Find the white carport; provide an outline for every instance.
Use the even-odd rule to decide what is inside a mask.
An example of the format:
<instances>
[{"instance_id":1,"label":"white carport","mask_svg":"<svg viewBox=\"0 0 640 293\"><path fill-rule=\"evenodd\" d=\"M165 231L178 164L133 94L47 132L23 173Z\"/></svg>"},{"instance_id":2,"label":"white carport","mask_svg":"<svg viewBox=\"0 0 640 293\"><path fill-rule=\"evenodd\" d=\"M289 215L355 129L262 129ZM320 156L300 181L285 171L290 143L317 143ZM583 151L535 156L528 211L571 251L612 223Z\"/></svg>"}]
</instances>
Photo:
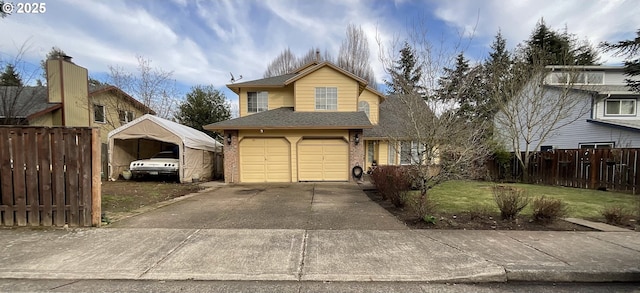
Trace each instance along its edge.
<instances>
[{"instance_id":1,"label":"white carport","mask_svg":"<svg viewBox=\"0 0 640 293\"><path fill-rule=\"evenodd\" d=\"M148 158L160 151L178 149L180 157L180 181L184 183L196 180L209 180L216 174L220 174L223 170L216 170L217 161L221 162L220 158L222 150L222 145L206 134L193 128L152 115L146 114L108 133L108 144L109 180L117 180L123 170L127 170L131 161Z\"/></svg>"}]
</instances>

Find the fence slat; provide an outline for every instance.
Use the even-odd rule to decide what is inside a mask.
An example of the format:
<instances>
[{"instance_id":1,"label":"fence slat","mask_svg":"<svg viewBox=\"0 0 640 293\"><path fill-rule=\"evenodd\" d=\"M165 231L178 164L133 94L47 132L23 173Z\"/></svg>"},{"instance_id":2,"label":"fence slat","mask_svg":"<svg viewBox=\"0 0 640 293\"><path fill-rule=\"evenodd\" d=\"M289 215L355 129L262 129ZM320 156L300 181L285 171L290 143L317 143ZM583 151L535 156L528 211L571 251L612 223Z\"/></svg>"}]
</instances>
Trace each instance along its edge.
<instances>
[{"instance_id":1,"label":"fence slat","mask_svg":"<svg viewBox=\"0 0 640 293\"><path fill-rule=\"evenodd\" d=\"M52 149L51 147L52 163L52 190L54 202L54 226L63 226L66 224L65 211L61 207L65 207L65 193L64 150L64 138L62 129L56 127L52 132L51 141Z\"/></svg>"},{"instance_id":2,"label":"fence slat","mask_svg":"<svg viewBox=\"0 0 640 293\"><path fill-rule=\"evenodd\" d=\"M38 146L38 162L40 167L38 175L38 183L40 199L40 203L43 207L41 213L41 225L46 226L51 226L53 223L52 190L51 153L50 149L51 145L50 136L49 132L45 128L40 128L37 134Z\"/></svg>"},{"instance_id":3,"label":"fence slat","mask_svg":"<svg viewBox=\"0 0 640 293\"><path fill-rule=\"evenodd\" d=\"M79 188L79 204L82 208L79 215L79 221L82 226L91 226L91 206L92 168L91 137L92 133L90 129L83 129L79 138L79 151L80 149L79 168L80 179Z\"/></svg>"},{"instance_id":4,"label":"fence slat","mask_svg":"<svg viewBox=\"0 0 640 293\"><path fill-rule=\"evenodd\" d=\"M13 187L11 153L11 142L10 137L11 129L7 128L0 132L0 189L2 194L0 204L4 209L2 213L2 223L7 226L14 226L14 214L13 207L14 203L13 198Z\"/></svg>"},{"instance_id":5,"label":"fence slat","mask_svg":"<svg viewBox=\"0 0 640 293\"><path fill-rule=\"evenodd\" d=\"M36 133L37 128L25 128L26 156L26 189L27 201L30 207L28 211L28 216L27 220L30 226L40 226L40 200L38 184L38 143Z\"/></svg>"},{"instance_id":6,"label":"fence slat","mask_svg":"<svg viewBox=\"0 0 640 293\"><path fill-rule=\"evenodd\" d=\"M13 167L14 202L15 214L15 223L19 226L26 226L27 222L27 212L25 177L25 145L24 138L25 136L22 129L18 129L13 133L15 134L12 138L12 151L14 164Z\"/></svg>"},{"instance_id":7,"label":"fence slat","mask_svg":"<svg viewBox=\"0 0 640 293\"><path fill-rule=\"evenodd\" d=\"M78 199L79 195L78 190L78 156L77 133L69 128L65 133L65 150L66 180L65 184L66 188L65 197L65 204L70 205L70 210L66 213L68 213L67 221L70 226L75 226L79 225L78 217L79 209Z\"/></svg>"}]
</instances>

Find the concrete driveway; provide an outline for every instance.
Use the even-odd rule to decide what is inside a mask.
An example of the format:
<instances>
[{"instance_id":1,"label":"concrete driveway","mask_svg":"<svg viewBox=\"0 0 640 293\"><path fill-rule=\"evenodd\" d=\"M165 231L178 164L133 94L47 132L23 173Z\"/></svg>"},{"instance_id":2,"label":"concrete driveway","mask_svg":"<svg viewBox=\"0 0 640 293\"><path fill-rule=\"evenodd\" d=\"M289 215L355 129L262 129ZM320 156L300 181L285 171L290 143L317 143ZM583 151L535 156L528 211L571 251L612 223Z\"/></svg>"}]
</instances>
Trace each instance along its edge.
<instances>
[{"instance_id":1,"label":"concrete driveway","mask_svg":"<svg viewBox=\"0 0 640 293\"><path fill-rule=\"evenodd\" d=\"M293 184L263 184L225 185L212 191L203 192L170 205L113 223L107 227L130 228L170 228L193 229L296 229L317 230L321 229L332 230L392 230L407 229L407 227L384 209L369 199L356 183L295 183Z\"/></svg>"}]
</instances>

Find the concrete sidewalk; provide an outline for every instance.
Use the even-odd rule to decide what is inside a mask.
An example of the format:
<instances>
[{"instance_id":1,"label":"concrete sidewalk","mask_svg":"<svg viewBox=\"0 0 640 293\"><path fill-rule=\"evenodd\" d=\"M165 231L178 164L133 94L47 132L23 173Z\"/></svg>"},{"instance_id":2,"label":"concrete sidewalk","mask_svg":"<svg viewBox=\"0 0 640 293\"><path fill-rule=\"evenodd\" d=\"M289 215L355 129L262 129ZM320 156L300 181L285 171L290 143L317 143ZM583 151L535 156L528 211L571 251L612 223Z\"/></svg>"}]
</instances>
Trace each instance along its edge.
<instances>
[{"instance_id":1,"label":"concrete sidewalk","mask_svg":"<svg viewBox=\"0 0 640 293\"><path fill-rule=\"evenodd\" d=\"M518 281L575 282L640 281L640 232L522 232L500 231L365 230L189 229L113 229L46 230L8 229L0 230L0 278L49 279L111 279L196 280L275 280L312 281L418 281L441 282L493 282Z\"/></svg>"}]
</instances>

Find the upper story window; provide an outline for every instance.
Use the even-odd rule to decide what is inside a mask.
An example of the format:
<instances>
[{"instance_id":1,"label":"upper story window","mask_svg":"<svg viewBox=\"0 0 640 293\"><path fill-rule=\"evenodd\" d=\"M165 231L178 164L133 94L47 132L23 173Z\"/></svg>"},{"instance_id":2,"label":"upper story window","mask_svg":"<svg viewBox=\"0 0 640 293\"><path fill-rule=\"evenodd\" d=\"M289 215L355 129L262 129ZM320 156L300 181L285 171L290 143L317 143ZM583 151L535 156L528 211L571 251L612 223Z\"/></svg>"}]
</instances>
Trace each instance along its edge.
<instances>
[{"instance_id":1,"label":"upper story window","mask_svg":"<svg viewBox=\"0 0 640 293\"><path fill-rule=\"evenodd\" d=\"M130 122L135 119L134 113L129 111L123 110L119 110L118 113L120 122L124 125L125 124Z\"/></svg>"},{"instance_id":2,"label":"upper story window","mask_svg":"<svg viewBox=\"0 0 640 293\"><path fill-rule=\"evenodd\" d=\"M604 72L598 71L589 71L585 72L551 72L547 80L548 84L570 84L568 83L577 84L604 84Z\"/></svg>"},{"instance_id":3,"label":"upper story window","mask_svg":"<svg viewBox=\"0 0 640 293\"><path fill-rule=\"evenodd\" d=\"M360 101L358 104L358 111L362 111L366 113L366 114L368 118L370 114L370 110L369 103L365 101Z\"/></svg>"},{"instance_id":4,"label":"upper story window","mask_svg":"<svg viewBox=\"0 0 640 293\"><path fill-rule=\"evenodd\" d=\"M636 99L607 99L605 103L605 115L622 115L627 116L632 115L630 116L636 115Z\"/></svg>"},{"instance_id":5,"label":"upper story window","mask_svg":"<svg viewBox=\"0 0 640 293\"><path fill-rule=\"evenodd\" d=\"M337 87L315 87L315 110L337 110Z\"/></svg>"},{"instance_id":6,"label":"upper story window","mask_svg":"<svg viewBox=\"0 0 640 293\"><path fill-rule=\"evenodd\" d=\"M269 110L268 109L268 92L248 92L247 95L248 96L247 103L247 112L250 113L256 113Z\"/></svg>"},{"instance_id":7,"label":"upper story window","mask_svg":"<svg viewBox=\"0 0 640 293\"><path fill-rule=\"evenodd\" d=\"M106 119L105 108L103 105L94 104L94 121L97 122L102 123L106 123Z\"/></svg>"}]
</instances>

